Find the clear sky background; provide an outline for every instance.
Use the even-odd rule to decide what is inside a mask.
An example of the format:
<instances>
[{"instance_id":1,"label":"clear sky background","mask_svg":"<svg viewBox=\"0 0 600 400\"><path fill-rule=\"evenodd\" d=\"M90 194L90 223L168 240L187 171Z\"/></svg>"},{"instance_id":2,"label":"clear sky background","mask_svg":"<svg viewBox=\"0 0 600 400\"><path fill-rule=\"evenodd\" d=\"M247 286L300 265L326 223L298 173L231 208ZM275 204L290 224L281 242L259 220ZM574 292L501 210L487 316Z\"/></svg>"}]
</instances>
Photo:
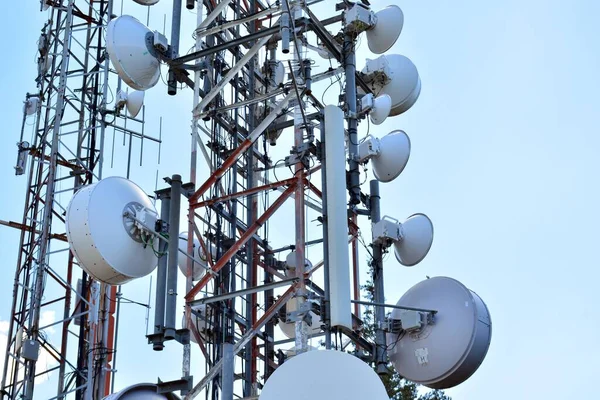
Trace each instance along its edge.
<instances>
[{"instance_id":1,"label":"clear sky background","mask_svg":"<svg viewBox=\"0 0 600 400\"><path fill-rule=\"evenodd\" d=\"M554 399L591 396L598 368L600 323L596 292L599 277L597 255L600 193L596 174L600 169L599 107L600 33L600 3L592 0L541 0L492 2L488 1L398 1L405 14L404 32L392 51L409 56L419 69L423 86L420 99L411 110L370 132L380 136L400 126L412 137L412 155L406 171L393 183L382 185L382 211L400 220L415 212L426 212L435 224L435 241L429 256L419 265L409 269L399 266L391 256L385 264L387 302L395 302L407 289L427 276L453 276L478 293L488 305L493 319L493 340L486 360L472 378L448 392L457 400ZM0 115L3 122L0 138L0 172L4 192L0 199L0 219L21 221L26 176L13 176L25 92L34 90L36 42L45 17L34 0L14 5L0 28L0 49L5 61L0 65ZM117 388L140 382L179 378L179 352L154 353L145 342L145 311L127 304L121 340ZM177 173L187 176L188 164L190 95L168 98L163 83L147 95L148 130L158 136L158 115L163 115L163 146L159 177ZM11 228L0 227L0 319L5 321L9 313L19 233ZM132 177L149 192L154 189L156 150L148 146L143 167L134 166ZM146 303L149 278L125 286L126 296ZM151 27L161 30L171 2L164 0L151 11ZM123 150L118 145L115 170L106 170L104 175L121 174ZM125 8L145 19L141 7L128 0ZM184 29L191 33L195 16L185 11ZM360 68L369 55L364 40L358 63ZM193 44L187 35L181 46L183 52ZM391 2L374 0L375 11ZM194 373L201 377L201 362L196 363ZM326 1L331 16L334 2Z\"/></svg>"}]
</instances>

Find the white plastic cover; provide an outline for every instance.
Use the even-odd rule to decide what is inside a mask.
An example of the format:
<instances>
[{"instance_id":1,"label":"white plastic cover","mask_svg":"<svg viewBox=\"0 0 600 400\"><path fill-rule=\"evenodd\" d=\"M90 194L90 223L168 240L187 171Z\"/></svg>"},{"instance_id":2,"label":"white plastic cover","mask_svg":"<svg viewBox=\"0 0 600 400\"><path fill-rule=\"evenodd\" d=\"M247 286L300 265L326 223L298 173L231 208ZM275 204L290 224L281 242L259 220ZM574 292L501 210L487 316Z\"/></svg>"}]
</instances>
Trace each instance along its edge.
<instances>
[{"instance_id":1,"label":"white plastic cover","mask_svg":"<svg viewBox=\"0 0 600 400\"><path fill-rule=\"evenodd\" d=\"M110 21L107 28L107 34L106 47L111 61L119 76L128 85L137 90L146 90L155 86L160 77L160 65L159 61L155 55L155 51L153 47L153 34L146 26L133 17L128 15L123 15Z\"/></svg>"},{"instance_id":2,"label":"white plastic cover","mask_svg":"<svg viewBox=\"0 0 600 400\"><path fill-rule=\"evenodd\" d=\"M379 377L370 366L354 356L344 352L329 350L320 350L316 351L310 351L294 356L279 366L266 382L258 399L260 400L389 400L384 386Z\"/></svg>"},{"instance_id":3,"label":"white plastic cover","mask_svg":"<svg viewBox=\"0 0 600 400\"><path fill-rule=\"evenodd\" d=\"M136 204L151 210L155 210L147 195L134 183L122 177L107 177L96 183L83 187L75 193L68 206L66 216L66 231L71 251L82 268L95 279L113 285L122 284L134 279L149 275L157 266L157 258L150 246L133 239L125 229L123 214L128 205Z\"/></svg>"}]
</instances>

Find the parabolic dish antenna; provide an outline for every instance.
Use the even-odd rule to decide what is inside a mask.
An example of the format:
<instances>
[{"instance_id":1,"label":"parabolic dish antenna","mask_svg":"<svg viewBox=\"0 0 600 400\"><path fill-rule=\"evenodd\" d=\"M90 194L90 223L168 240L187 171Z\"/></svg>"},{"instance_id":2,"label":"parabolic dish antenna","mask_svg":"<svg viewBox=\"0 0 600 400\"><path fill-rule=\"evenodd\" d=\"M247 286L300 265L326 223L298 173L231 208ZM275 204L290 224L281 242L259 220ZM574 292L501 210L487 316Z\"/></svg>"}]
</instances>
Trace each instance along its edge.
<instances>
[{"instance_id":1,"label":"parabolic dish antenna","mask_svg":"<svg viewBox=\"0 0 600 400\"><path fill-rule=\"evenodd\" d=\"M285 272L285 276L291 277L295 276L296 272L296 251L291 251L286 257L286 264L287 268ZM313 267L313 264L307 259L305 259L305 273L311 271Z\"/></svg>"},{"instance_id":2,"label":"parabolic dish antenna","mask_svg":"<svg viewBox=\"0 0 600 400\"><path fill-rule=\"evenodd\" d=\"M143 5L150 6L158 3L160 0L134 0L134 2L139 3L137 4Z\"/></svg>"},{"instance_id":3,"label":"parabolic dish antenna","mask_svg":"<svg viewBox=\"0 0 600 400\"><path fill-rule=\"evenodd\" d=\"M151 246L145 244L131 220L124 217L124 212L134 212L146 209L156 214L155 208L142 189L132 182L122 177L109 177L82 188L75 193L68 206L66 216L66 232L71 250L81 267L95 279L113 285L118 285L150 274L157 266L157 258Z\"/></svg>"},{"instance_id":4,"label":"parabolic dish antenna","mask_svg":"<svg viewBox=\"0 0 600 400\"><path fill-rule=\"evenodd\" d=\"M293 357L279 366L266 382L258 400L333 400L390 400L380 379L370 366L359 359L347 353L329 350L319 350L306 352ZM300 379L307 384L304 385L293 385Z\"/></svg>"},{"instance_id":5,"label":"parabolic dish antenna","mask_svg":"<svg viewBox=\"0 0 600 400\"><path fill-rule=\"evenodd\" d=\"M403 28L404 16L402 10L397 5L391 5L375 13L377 22L374 27L366 31L369 50L376 54L382 54L386 52L392 47L399 37Z\"/></svg>"},{"instance_id":6,"label":"parabolic dish antenna","mask_svg":"<svg viewBox=\"0 0 600 400\"><path fill-rule=\"evenodd\" d=\"M158 81L160 77L160 64L153 46L153 33L144 25L132 16L123 15L110 21L107 28L107 35L106 46L111 62L121 79L128 85L137 90L146 90L153 87Z\"/></svg>"},{"instance_id":7,"label":"parabolic dish antenna","mask_svg":"<svg viewBox=\"0 0 600 400\"><path fill-rule=\"evenodd\" d=\"M308 327L308 335L315 335L321 332L321 326L323 323L321 317L314 312L309 310L309 314L311 317L311 323ZM286 337L290 339L295 337L295 322L285 322L284 320L280 320L278 324L282 332ZM293 298L286 303L285 310L288 313L298 310L297 299Z\"/></svg>"},{"instance_id":8,"label":"parabolic dish antenna","mask_svg":"<svg viewBox=\"0 0 600 400\"><path fill-rule=\"evenodd\" d=\"M386 79L378 79L372 80L369 84L375 95L388 94L392 100L392 105L390 116L396 116L406 111L412 107L418 99L421 89L421 81L416 67L411 60L404 56L396 54L383 55L374 60L368 60L364 69L363 67L362 74L368 74L378 70L386 75Z\"/></svg>"},{"instance_id":9,"label":"parabolic dish antenna","mask_svg":"<svg viewBox=\"0 0 600 400\"><path fill-rule=\"evenodd\" d=\"M201 304L193 307L197 314L192 313L191 318L191 322L195 324L195 326L203 340L206 340L207 322L207 304ZM190 328L190 342L197 343L196 336L191 332ZM185 315L182 316L182 326L186 325L185 324Z\"/></svg>"},{"instance_id":10,"label":"parabolic dish antenna","mask_svg":"<svg viewBox=\"0 0 600 400\"><path fill-rule=\"evenodd\" d=\"M408 162L410 156L411 144L409 137L403 130L394 130L380 139L380 154L370 159L373 166L373 172L375 177L378 181L386 183L394 180L401 174Z\"/></svg>"},{"instance_id":11,"label":"parabolic dish antenna","mask_svg":"<svg viewBox=\"0 0 600 400\"><path fill-rule=\"evenodd\" d=\"M202 248L198 239L194 237L193 244L193 257L197 260L201 261L202 263L193 262L193 268L192 270L193 280L199 280L205 273L207 265L207 258ZM181 272L187 277L187 267L188 257L180 251L187 253L187 248L188 232L182 232L179 236L179 242L178 265ZM210 247L214 257L215 253L215 247L207 243L206 245Z\"/></svg>"},{"instance_id":12,"label":"parabolic dish antenna","mask_svg":"<svg viewBox=\"0 0 600 400\"><path fill-rule=\"evenodd\" d=\"M165 394L158 394L156 385L147 383L143 383L128 387L116 393L104 397L104 400L179 400L178 396L169 393Z\"/></svg>"},{"instance_id":13,"label":"parabolic dish antenna","mask_svg":"<svg viewBox=\"0 0 600 400\"><path fill-rule=\"evenodd\" d=\"M387 335L388 354L395 368L401 376L412 381L434 389L444 389L456 386L468 379L477 369L485 357L489 347L491 338L491 320L489 312L485 304L479 296L454 279L443 277L435 277L423 281L414 286L402 296L397 305L401 306L437 310L433 322L416 331ZM391 315L391 319L400 319L401 310L395 308Z\"/></svg>"}]
</instances>

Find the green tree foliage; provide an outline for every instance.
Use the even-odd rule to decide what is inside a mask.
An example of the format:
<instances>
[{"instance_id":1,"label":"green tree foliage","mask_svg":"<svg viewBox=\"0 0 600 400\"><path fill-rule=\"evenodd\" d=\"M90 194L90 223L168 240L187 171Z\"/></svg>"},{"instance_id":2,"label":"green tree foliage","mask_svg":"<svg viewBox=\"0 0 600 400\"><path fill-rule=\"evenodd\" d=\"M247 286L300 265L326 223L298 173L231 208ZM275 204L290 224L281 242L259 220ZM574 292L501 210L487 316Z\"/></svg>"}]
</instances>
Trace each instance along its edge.
<instances>
[{"instance_id":1,"label":"green tree foliage","mask_svg":"<svg viewBox=\"0 0 600 400\"><path fill-rule=\"evenodd\" d=\"M387 367L390 372L388 375L381 376L382 381L391 400L453 400L441 390L431 390L423 394L419 395L419 385L402 378L389 363ZM365 337L374 340L375 334L375 327L373 309L369 308L363 313L364 330L363 331ZM370 279L362 288L365 294L365 298L370 301L373 301L374 291L373 283Z\"/></svg>"}]
</instances>

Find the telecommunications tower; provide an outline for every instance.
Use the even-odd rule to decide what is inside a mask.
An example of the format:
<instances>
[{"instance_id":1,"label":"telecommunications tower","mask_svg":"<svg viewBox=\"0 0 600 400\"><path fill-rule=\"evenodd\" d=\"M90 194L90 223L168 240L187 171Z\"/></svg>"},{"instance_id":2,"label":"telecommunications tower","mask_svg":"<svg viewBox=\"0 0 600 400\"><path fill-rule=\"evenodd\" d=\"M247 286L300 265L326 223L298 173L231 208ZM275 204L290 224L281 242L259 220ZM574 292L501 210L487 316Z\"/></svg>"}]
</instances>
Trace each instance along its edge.
<instances>
[{"instance_id":1,"label":"telecommunications tower","mask_svg":"<svg viewBox=\"0 0 600 400\"><path fill-rule=\"evenodd\" d=\"M301 400L308 390L315 399L388 399L379 375L389 374L389 363L405 378L434 389L454 387L472 376L485 357L491 340L491 321L488 309L479 296L451 277L435 277L416 284L394 304L385 304L383 257L392 250L398 263L410 268L423 260L433 244L433 226L427 215L416 213L401 222L380 210L380 184L392 185L409 161L411 145L408 135L399 128L383 135L369 133L389 118L397 118L415 104L422 88L417 68L408 57L390 51L403 31L404 14L396 4L375 11L367 1L277 0L173 0L169 37L132 15L120 14L112 0L42 0L42 8L53 10L40 38L38 92L27 95L24 120L35 114L36 132L34 143L19 142L17 174L28 172L29 184L22 223L6 223L21 230L21 246L15 281L9 340L2 381L3 399L33 399L36 377L46 373L38 364L41 347L59 361L57 398L240 399ZM144 93L157 91L162 72L166 79L165 106L184 91L192 92L189 169L171 176L150 197L131 179L128 168L117 176L102 176L107 129L116 129L136 139L161 142L144 133ZM115 344L118 322L114 301L124 284L151 274L154 278L153 326L147 336L148 352L177 350L181 362L167 367L181 371L181 379L135 382L115 392L113 360L123 343ZM49 343L39 320L45 306L58 302L64 306L61 343ZM364 245L371 258L372 301L362 301L359 246ZM375 333L368 336L362 318L364 307L374 308ZM140 15L148 15L160 0L134 0ZM366 42L371 58L358 58L359 42ZM195 48L182 52L182 40L192 36ZM61 290L55 300L46 295L52 283ZM178 293L178 281L185 280L185 293ZM367 135L359 135L359 125L368 126ZM66 205L56 195L65 192Z\"/></svg>"}]
</instances>

